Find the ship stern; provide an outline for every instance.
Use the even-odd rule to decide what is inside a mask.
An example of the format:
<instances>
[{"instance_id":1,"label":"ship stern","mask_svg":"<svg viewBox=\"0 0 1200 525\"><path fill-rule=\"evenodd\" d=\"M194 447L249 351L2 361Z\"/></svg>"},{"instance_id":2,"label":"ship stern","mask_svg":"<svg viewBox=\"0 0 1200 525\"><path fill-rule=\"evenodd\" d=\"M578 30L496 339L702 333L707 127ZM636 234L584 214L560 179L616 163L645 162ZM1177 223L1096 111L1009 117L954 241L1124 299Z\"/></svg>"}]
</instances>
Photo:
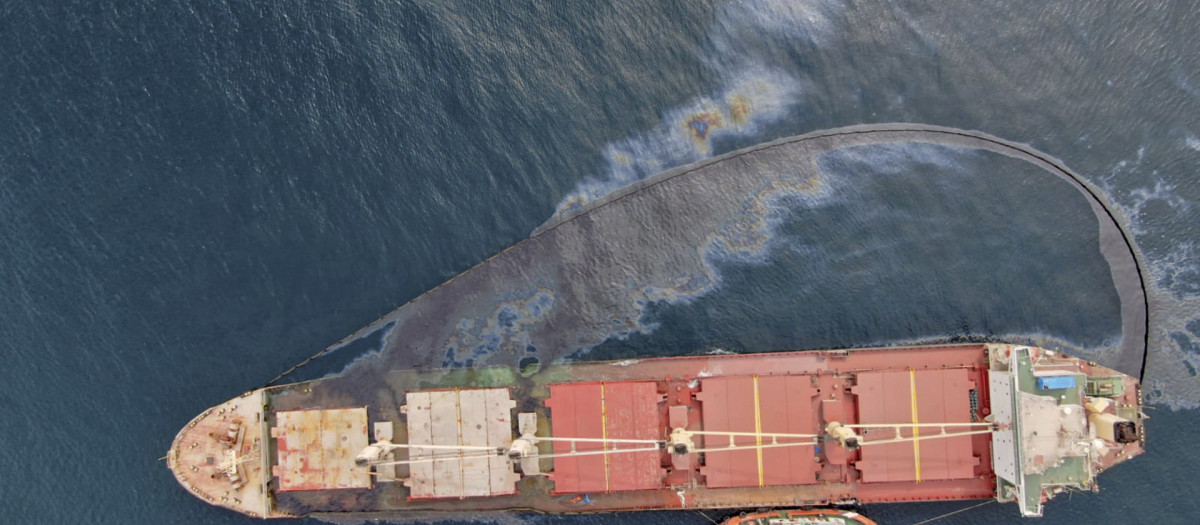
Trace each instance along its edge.
<instances>
[{"instance_id":1,"label":"ship stern","mask_svg":"<svg viewBox=\"0 0 1200 525\"><path fill-rule=\"evenodd\" d=\"M1016 501L1023 516L1040 517L1044 503L1060 493L1078 490L1098 491L1097 476L1104 471L1143 453L1145 445L1140 385L1138 379L1092 362L1041 348L1012 345L990 345L989 389L993 424L993 463L997 481L997 501Z\"/></svg>"}]
</instances>

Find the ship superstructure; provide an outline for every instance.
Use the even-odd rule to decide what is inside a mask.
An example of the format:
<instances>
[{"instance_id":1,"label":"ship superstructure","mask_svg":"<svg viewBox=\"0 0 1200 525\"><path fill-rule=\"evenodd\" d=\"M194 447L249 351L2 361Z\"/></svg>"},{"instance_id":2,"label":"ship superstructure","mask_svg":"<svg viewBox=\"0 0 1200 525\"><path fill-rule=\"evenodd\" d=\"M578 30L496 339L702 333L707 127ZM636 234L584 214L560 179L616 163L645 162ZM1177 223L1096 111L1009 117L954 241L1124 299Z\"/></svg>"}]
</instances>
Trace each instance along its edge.
<instances>
[{"instance_id":1,"label":"ship superstructure","mask_svg":"<svg viewBox=\"0 0 1200 525\"><path fill-rule=\"evenodd\" d=\"M498 368L391 371L376 385L347 376L256 390L204 413L179 433L167 459L179 482L206 501L255 516L274 517L337 513L366 517L425 511L497 511L525 509L557 513L652 509L754 508L979 498L1015 501L1021 515L1040 516L1043 502L1067 489L1096 489L1096 474L1143 451L1139 385L1136 379L1086 361L1035 347L1000 344L959 345L661 358L614 362L585 362L522 370Z\"/></svg>"}]
</instances>

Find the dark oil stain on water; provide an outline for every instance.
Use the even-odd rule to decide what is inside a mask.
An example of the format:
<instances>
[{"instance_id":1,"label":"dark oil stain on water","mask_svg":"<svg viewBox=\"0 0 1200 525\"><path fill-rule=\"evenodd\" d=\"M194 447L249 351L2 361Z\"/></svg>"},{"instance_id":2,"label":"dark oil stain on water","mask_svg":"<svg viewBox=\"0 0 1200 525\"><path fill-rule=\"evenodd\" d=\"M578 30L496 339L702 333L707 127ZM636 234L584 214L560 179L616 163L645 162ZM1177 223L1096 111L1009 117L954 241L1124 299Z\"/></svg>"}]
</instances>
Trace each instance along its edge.
<instances>
[{"instance_id":1,"label":"dark oil stain on water","mask_svg":"<svg viewBox=\"0 0 1200 525\"><path fill-rule=\"evenodd\" d=\"M1119 337L1120 316L1104 260L1096 256L1097 233L1090 209L1076 190L1034 167L993 153L919 144L854 147L821 155L822 169L835 197L776 212L782 214L769 254L760 261L733 259L718 262L722 284L715 292L678 307L666 301L655 303L642 322L663 328L607 342L593 351L606 357L630 357L700 348L748 349L765 348L837 348L881 342L925 339L931 334L988 338L1052 333L1085 348L1100 347ZM1046 289L1061 291L1048 297Z\"/></svg>"},{"instance_id":2,"label":"dark oil stain on water","mask_svg":"<svg viewBox=\"0 0 1200 525\"><path fill-rule=\"evenodd\" d=\"M1040 523L1190 522L1200 511L1189 487L1200 464L1189 446L1200 431L1199 245L1200 57L1193 35L1200 16L1187 2L1003 2L932 7L923 2L720 2L535 4L347 2L137 2L11 2L0 6L0 265L3 356L0 512L11 523L250 523L254 521L205 504L180 489L159 460L177 430L198 412L252 387L521 239L549 220L660 171L774 139L857 123L914 122L985 131L1050 153L1105 192L1134 234L1149 267L1151 325L1149 453L1100 477L1101 493L1058 497ZM714 281L678 279L647 290L641 313L575 358L757 349L766 344L812 347L1014 335L1049 340L1084 353L1120 339L1113 287L1095 247L1095 219L1069 187L1025 167L981 153L955 152L934 163L925 152L884 151L902 170L877 169L866 151L824 158L828 199L779 201L767 214L773 233L762 248L711 259ZM521 338L520 317L553 308L550 288L495 299L510 305L481 313L512 341ZM881 523L913 523L978 503L868 505L864 511ZM709 522L696 512L524 518L533 523ZM336 372L384 344L384 330L321 358L295 378ZM953 517L952 523L1018 522L1011 505L990 504ZM485 325L462 326L458 346L489 348ZM608 231L604 241L619 246L637 232ZM798 308L810 322L788 319Z\"/></svg>"},{"instance_id":3,"label":"dark oil stain on water","mask_svg":"<svg viewBox=\"0 0 1200 525\"><path fill-rule=\"evenodd\" d=\"M379 352L358 355L338 389L372 392L389 370L410 367L508 365L534 360L618 358L695 352L696 348L722 350L710 341L655 343L654 334L666 334L650 309L679 313L680 322L666 323L694 335L760 336L730 350L845 347L945 336L1077 341L1086 356L1137 371L1143 351L1145 309L1141 294L1112 299L1113 282L1140 284L1122 242L1101 241L1097 221L1082 194L1036 164L1038 157L1001 148L989 139L942 128L899 125L841 128L774 142L659 174L546 223L532 236L396 310L360 332L374 337L383 332ZM703 309L737 314L714 324L697 310L678 308L709 296ZM740 272L740 285L727 286L726 267L775 268L775 273ZM1131 335L1122 334L1122 316L1132 316ZM1106 346L1133 359L1106 359ZM962 199L960 195L987 195L984 199ZM1108 326L1113 332L1096 332L1093 326ZM614 344L633 351L613 353ZM773 320L779 329L763 330ZM1065 290L1047 296L1045 289Z\"/></svg>"}]
</instances>

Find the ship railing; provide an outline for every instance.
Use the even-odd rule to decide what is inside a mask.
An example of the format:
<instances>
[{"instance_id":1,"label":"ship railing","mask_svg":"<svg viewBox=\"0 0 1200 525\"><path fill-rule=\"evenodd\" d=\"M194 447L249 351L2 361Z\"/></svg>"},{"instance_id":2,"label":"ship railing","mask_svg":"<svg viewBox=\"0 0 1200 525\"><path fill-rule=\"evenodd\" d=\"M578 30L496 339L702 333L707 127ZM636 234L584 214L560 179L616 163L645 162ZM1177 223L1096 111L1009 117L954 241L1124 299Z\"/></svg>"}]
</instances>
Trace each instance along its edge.
<instances>
[{"instance_id":1,"label":"ship railing","mask_svg":"<svg viewBox=\"0 0 1200 525\"><path fill-rule=\"evenodd\" d=\"M662 449L665 445L665 441L653 439L603 438L542 437L541 437L536 436L532 438L538 441L555 442L566 442L570 444L570 451L543 455L539 454L538 458L572 457L576 456L599 455L614 453L657 451ZM604 448L598 451L578 451L577 443L602 443ZM616 448L621 444L644 445L652 445L652 447L626 448L627 449ZM614 448L609 448L610 443Z\"/></svg>"},{"instance_id":2,"label":"ship railing","mask_svg":"<svg viewBox=\"0 0 1200 525\"><path fill-rule=\"evenodd\" d=\"M989 434L993 431L990 429L961 432L951 432L953 433L944 432L937 434L922 436L902 437L897 430L897 437L883 440L865 440L860 442L858 446L864 446L921 441L943 438L947 438L976 435Z\"/></svg>"},{"instance_id":3,"label":"ship railing","mask_svg":"<svg viewBox=\"0 0 1200 525\"><path fill-rule=\"evenodd\" d=\"M483 454L477 452L472 454L447 454L426 456L416 459L389 461L371 464L375 466L410 465L446 461L460 461L501 457L516 461L521 458L508 458L505 450L491 447L491 453ZM569 452L546 454L540 454L535 457L540 459L546 458L575 457L624 453L653 452L662 451L662 442L655 442L651 440L636 440L640 441L646 441L654 443L654 447L619 448L585 451L573 450ZM444 448L453 449L455 446L445 446ZM411 448L428 448L415 446Z\"/></svg>"},{"instance_id":4,"label":"ship railing","mask_svg":"<svg viewBox=\"0 0 1200 525\"><path fill-rule=\"evenodd\" d=\"M900 423L862 424L842 424L842 426L849 428L898 428L949 427L991 427L994 423L986 422L970 422L968 423Z\"/></svg>"},{"instance_id":5,"label":"ship railing","mask_svg":"<svg viewBox=\"0 0 1200 525\"><path fill-rule=\"evenodd\" d=\"M633 444L660 444L665 442L660 439L637 439L615 438L584 438L562 437L547 437L535 436L534 440L550 442L593 443L611 443L616 444L620 443Z\"/></svg>"},{"instance_id":6,"label":"ship railing","mask_svg":"<svg viewBox=\"0 0 1200 525\"><path fill-rule=\"evenodd\" d=\"M425 456L415 459L388 461L371 464L371 467L405 465L413 465L446 461L462 461L478 459L486 459L498 457L504 457L502 450L499 450L494 447L489 447L490 453L480 453L476 451L470 454L446 454ZM455 448L450 445L445 448ZM413 446L412 448L426 448Z\"/></svg>"},{"instance_id":7,"label":"ship railing","mask_svg":"<svg viewBox=\"0 0 1200 525\"><path fill-rule=\"evenodd\" d=\"M820 434L775 433L767 432L744 432L720 431L688 430L688 434L703 436L708 435L738 437L761 437L766 438L770 437L783 438L815 438L820 436Z\"/></svg>"},{"instance_id":8,"label":"ship railing","mask_svg":"<svg viewBox=\"0 0 1200 525\"><path fill-rule=\"evenodd\" d=\"M393 443L387 445L389 450L394 449L420 449L443 450L470 451L490 451L503 450L495 446L481 446L459 445L443 445L421 444L397 444Z\"/></svg>"},{"instance_id":9,"label":"ship railing","mask_svg":"<svg viewBox=\"0 0 1200 525\"><path fill-rule=\"evenodd\" d=\"M704 447L692 449L690 452L699 453L710 453L740 451L757 450L786 447L807 446L814 446L820 444L814 440L813 441L799 442L774 443L746 445L734 445L723 447Z\"/></svg>"},{"instance_id":10,"label":"ship railing","mask_svg":"<svg viewBox=\"0 0 1200 525\"><path fill-rule=\"evenodd\" d=\"M987 434L993 432L993 424L984 422L967 423L879 424L852 424L845 427L860 429L894 429L895 436L887 439L861 440L859 446L879 445ZM820 445L821 434L715 431L686 431L692 435L729 437L729 445L689 448L687 453L713 453ZM662 451L668 447L668 440L645 439L551 437L534 436L539 441L570 443L571 451L536 455L544 459ZM410 465L443 461L460 461L498 457L507 457L514 461L521 459L508 457L506 448L481 446L433 445L392 445L398 448L442 450L455 451L449 454L434 454L412 459L382 462L373 465L377 466L396 465ZM940 432L926 435L905 436L901 432L906 429L915 431L921 428L937 428ZM737 437L753 437L757 439L770 439L770 443L736 444ZM602 443L605 447L600 450L577 450L576 443ZM949 429L966 427L979 430L953 431ZM626 448L619 448L623 445L642 445Z\"/></svg>"},{"instance_id":11,"label":"ship railing","mask_svg":"<svg viewBox=\"0 0 1200 525\"><path fill-rule=\"evenodd\" d=\"M685 431L690 436L726 436L729 440L729 447L712 447L704 449L693 449L692 452L715 452L727 450L754 448L772 448L778 446L815 445L815 439L821 435L813 434L755 432L712 431ZM738 445L735 439L739 437L746 437L755 438L756 445ZM779 439L796 439L811 440L804 442L788 442L780 443ZM767 438L771 439L770 446L762 445L761 440Z\"/></svg>"},{"instance_id":12,"label":"ship railing","mask_svg":"<svg viewBox=\"0 0 1200 525\"><path fill-rule=\"evenodd\" d=\"M848 428L864 430L875 429L890 429L894 431L894 437L886 440L863 440L862 444L900 443L928 439L984 434L992 432L995 424L987 422L971 422L967 423L906 423L884 424L846 424L841 426ZM920 430L927 428L939 429L939 433L930 435L920 436ZM982 430L949 432L948 428L977 428ZM912 436L906 436L901 432L906 429L912 431ZM862 437L866 437L865 431Z\"/></svg>"},{"instance_id":13,"label":"ship railing","mask_svg":"<svg viewBox=\"0 0 1200 525\"><path fill-rule=\"evenodd\" d=\"M545 458L573 457L596 455L607 455L621 453L652 452L657 452L662 450L661 446L652 447L630 448L622 449L617 448L591 451L573 451L561 453L541 454L535 456L540 459Z\"/></svg>"}]
</instances>

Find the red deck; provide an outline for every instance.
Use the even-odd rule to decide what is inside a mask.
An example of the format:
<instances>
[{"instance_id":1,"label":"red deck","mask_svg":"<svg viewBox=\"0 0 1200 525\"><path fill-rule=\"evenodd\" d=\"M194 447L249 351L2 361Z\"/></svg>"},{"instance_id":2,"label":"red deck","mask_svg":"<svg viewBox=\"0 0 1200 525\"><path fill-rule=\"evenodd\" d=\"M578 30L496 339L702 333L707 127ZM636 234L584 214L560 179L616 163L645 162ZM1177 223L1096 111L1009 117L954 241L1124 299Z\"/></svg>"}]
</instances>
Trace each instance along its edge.
<instances>
[{"instance_id":1,"label":"red deck","mask_svg":"<svg viewBox=\"0 0 1200 525\"><path fill-rule=\"evenodd\" d=\"M701 383L701 391L695 396L702 404L703 430L717 431L814 434L813 399L815 392L810 375L791 375L787 376L747 376L706 378ZM737 450L706 453L706 464L700 470L706 477L706 486L714 488L807 484L814 482L817 468L812 447L782 447L757 450ZM745 447L772 442L751 436L737 436L733 441L736 446ZM712 436L704 440L705 448L729 447L730 439Z\"/></svg>"},{"instance_id":2,"label":"red deck","mask_svg":"<svg viewBox=\"0 0 1200 525\"><path fill-rule=\"evenodd\" d=\"M975 385L968 380L966 369L945 370L919 370L876 372L857 374L857 384L852 390L858 397L859 422L864 424L881 423L925 423L970 422L969 392ZM888 444L863 448L856 468L862 473L862 482L909 481L923 481L971 478L980 460L974 456L971 437L965 436L908 443ZM926 435L937 431L927 428ZM910 436L912 432L906 431L903 435Z\"/></svg>"},{"instance_id":3,"label":"red deck","mask_svg":"<svg viewBox=\"0 0 1200 525\"><path fill-rule=\"evenodd\" d=\"M702 452L679 456L664 450L555 459L552 474L554 494L598 494L659 489L672 494L681 487L691 487L715 498L726 491L803 490L795 494L823 494L820 500L856 499L863 502L987 497L993 489L988 435L963 436L873 445L850 451L833 441L786 447L769 446L781 443L812 442L818 438L772 437L768 434L823 435L828 421L850 424L898 424L965 423L986 414L986 396L976 387L986 381L986 355L981 346L912 349L906 352L851 352L848 356L788 355L731 356L653 360L616 368L579 364L573 366L579 374L591 373L619 381L551 384L548 401L553 437L666 439L675 426L698 432L693 441ZM860 429L867 442L896 437L896 429ZM600 451L601 443L576 443L577 451ZM553 451L558 455L572 450L568 442L555 442ZM750 435L707 435L702 432L730 432ZM919 434L928 436L941 430L925 427ZM901 428L901 438L912 437L912 428Z\"/></svg>"},{"instance_id":4,"label":"red deck","mask_svg":"<svg viewBox=\"0 0 1200 525\"><path fill-rule=\"evenodd\" d=\"M658 405L661 398L655 382L598 382L550 385L551 396L545 403L552 412L552 435L596 439L661 439L663 431ZM660 488L664 474L660 465L660 452L649 451L560 458L555 461L555 493L604 492ZM575 448L579 452L604 450L604 444L597 442L577 442ZM553 451L557 454L571 452L571 442L555 442ZM643 448L647 445L625 444L609 445L608 449Z\"/></svg>"}]
</instances>

